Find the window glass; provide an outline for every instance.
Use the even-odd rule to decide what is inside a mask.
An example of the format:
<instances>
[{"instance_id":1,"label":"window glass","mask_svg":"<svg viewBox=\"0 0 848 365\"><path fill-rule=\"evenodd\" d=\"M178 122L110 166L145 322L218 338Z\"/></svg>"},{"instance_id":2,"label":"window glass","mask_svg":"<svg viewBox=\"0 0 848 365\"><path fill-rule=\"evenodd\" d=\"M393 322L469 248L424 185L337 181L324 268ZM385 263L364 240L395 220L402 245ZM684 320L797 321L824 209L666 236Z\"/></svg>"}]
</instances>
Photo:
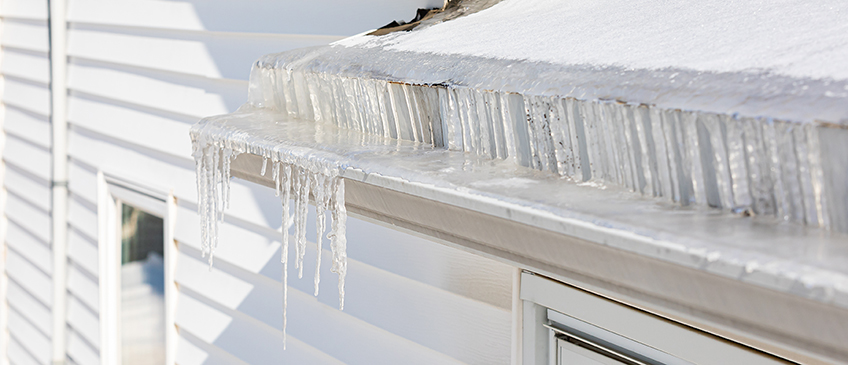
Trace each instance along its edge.
<instances>
[{"instance_id":1,"label":"window glass","mask_svg":"<svg viewBox=\"0 0 848 365\"><path fill-rule=\"evenodd\" d=\"M121 323L122 363L126 365L161 364L165 362L164 319L164 263L163 259L164 241L163 220L129 205L121 205Z\"/></svg>"}]
</instances>

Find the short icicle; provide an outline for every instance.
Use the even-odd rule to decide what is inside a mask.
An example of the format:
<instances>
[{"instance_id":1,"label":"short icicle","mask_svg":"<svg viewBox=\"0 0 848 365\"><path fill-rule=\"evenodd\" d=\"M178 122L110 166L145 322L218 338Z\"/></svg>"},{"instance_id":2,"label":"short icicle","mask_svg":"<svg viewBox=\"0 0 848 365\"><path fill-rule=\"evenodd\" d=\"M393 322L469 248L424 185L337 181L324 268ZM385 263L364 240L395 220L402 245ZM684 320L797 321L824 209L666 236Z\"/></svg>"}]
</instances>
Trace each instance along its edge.
<instances>
[{"instance_id":1,"label":"short icicle","mask_svg":"<svg viewBox=\"0 0 848 365\"><path fill-rule=\"evenodd\" d=\"M304 169L300 169L300 187L297 198L298 202L296 216L297 216L296 223L297 257L298 279L302 278L303 270L303 261L305 256L306 244L306 225L308 209L310 186L311 180L314 180L308 170Z\"/></svg>"}]
</instances>

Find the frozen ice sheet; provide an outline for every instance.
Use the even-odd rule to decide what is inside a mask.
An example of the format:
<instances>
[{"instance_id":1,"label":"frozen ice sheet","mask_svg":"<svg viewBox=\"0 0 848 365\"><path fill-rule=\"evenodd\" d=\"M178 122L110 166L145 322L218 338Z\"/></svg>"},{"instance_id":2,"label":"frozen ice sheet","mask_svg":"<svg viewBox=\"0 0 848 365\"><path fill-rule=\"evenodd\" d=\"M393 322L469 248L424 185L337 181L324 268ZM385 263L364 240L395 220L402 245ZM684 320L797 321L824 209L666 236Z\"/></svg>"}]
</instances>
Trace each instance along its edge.
<instances>
[{"instance_id":1,"label":"frozen ice sheet","mask_svg":"<svg viewBox=\"0 0 848 365\"><path fill-rule=\"evenodd\" d=\"M767 217L743 217L737 214L698 207L682 207L637 196L622 188L607 186L602 188L569 182L568 178L526 168L501 160L491 160L465 153L437 148L423 143L390 139L291 118L278 113L244 108L240 113L207 119L192 130L195 140L207 134L216 136L236 150L261 156L267 153L257 147L305 161L304 165L314 165L337 171L339 176L504 218L598 243L804 297L848 308L848 238L843 234L793 224Z\"/></svg>"}]
</instances>

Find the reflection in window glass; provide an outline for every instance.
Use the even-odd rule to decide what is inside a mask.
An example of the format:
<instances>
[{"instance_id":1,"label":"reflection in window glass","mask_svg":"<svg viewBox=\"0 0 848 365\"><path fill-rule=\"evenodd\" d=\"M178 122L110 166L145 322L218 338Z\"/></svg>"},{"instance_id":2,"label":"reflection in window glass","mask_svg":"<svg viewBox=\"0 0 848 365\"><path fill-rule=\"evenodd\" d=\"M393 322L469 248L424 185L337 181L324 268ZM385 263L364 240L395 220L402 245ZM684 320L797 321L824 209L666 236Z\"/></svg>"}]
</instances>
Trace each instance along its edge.
<instances>
[{"instance_id":1,"label":"reflection in window glass","mask_svg":"<svg viewBox=\"0 0 848 365\"><path fill-rule=\"evenodd\" d=\"M163 220L131 206L122 205L121 244L121 255L122 259L121 274L121 325L122 363L134 365L161 364L165 362L164 319L164 266L163 259L164 241Z\"/></svg>"}]
</instances>

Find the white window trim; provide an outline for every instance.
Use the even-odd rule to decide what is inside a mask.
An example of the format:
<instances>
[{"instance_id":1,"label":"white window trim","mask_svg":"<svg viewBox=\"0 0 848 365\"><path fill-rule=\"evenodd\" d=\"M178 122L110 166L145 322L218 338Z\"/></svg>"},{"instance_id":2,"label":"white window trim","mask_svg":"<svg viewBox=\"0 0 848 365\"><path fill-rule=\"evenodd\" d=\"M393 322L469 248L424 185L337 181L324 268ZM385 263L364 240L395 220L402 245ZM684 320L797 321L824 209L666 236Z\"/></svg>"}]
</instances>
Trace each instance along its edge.
<instances>
[{"instance_id":1,"label":"white window trim","mask_svg":"<svg viewBox=\"0 0 848 365\"><path fill-rule=\"evenodd\" d=\"M178 331L175 325L176 302L178 291L174 278L178 250L174 235L177 207L173 191L137 185L126 179L110 174L106 174L101 171L98 175L98 226L100 329L100 352L101 364L121 364L120 307L121 301L120 256L120 238L121 222L118 218L120 204L124 203L137 207L146 212L162 218L164 223L165 303L165 328L166 364L175 364Z\"/></svg>"},{"instance_id":2,"label":"white window trim","mask_svg":"<svg viewBox=\"0 0 848 365\"><path fill-rule=\"evenodd\" d=\"M574 322L583 325L587 323L603 331L625 337L624 341L640 343L683 360L698 364L736 363L741 364L787 364L780 359L748 347L626 305L533 273L523 272L521 276L520 293L523 309L523 365L547 365L554 364L557 352L556 332L550 328L549 323ZM732 361L717 361L715 354L720 354L723 359L732 359ZM668 359L662 359L663 363L669 363Z\"/></svg>"}]
</instances>

